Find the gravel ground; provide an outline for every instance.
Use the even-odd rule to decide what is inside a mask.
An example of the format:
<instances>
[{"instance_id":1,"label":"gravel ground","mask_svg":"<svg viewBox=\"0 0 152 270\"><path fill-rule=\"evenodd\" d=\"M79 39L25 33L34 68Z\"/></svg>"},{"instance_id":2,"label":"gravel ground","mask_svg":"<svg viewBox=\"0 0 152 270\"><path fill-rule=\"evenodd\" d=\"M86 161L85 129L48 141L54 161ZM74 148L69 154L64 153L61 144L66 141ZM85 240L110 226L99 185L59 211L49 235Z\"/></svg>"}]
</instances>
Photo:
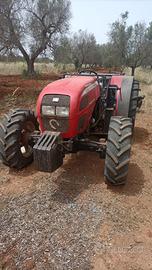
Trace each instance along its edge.
<instances>
[{"instance_id":1,"label":"gravel ground","mask_svg":"<svg viewBox=\"0 0 152 270\"><path fill-rule=\"evenodd\" d=\"M99 227L102 223L105 215L104 211L104 207L91 196L88 197L87 201L79 200L75 200L63 194L57 192L55 184L51 182L51 184L48 177L48 183L42 189L17 198L5 199L2 202L7 205L2 211L2 223L1 221L2 237L1 242L3 243L2 247L4 253L8 253L8 248L10 252L14 247L16 251L12 262L18 269L22 269L25 262L25 269L27 268L26 263L30 260L39 269L66 269L90 269L89 264L89 258L93 252L94 242L97 237L96 233Z\"/></svg>"},{"instance_id":2,"label":"gravel ground","mask_svg":"<svg viewBox=\"0 0 152 270\"><path fill-rule=\"evenodd\" d=\"M152 270L152 264L151 256L152 250L152 213L151 209L152 201L152 184L151 180L152 168L152 120L148 109L141 112L138 116L131 161L129 172L128 181L125 187L109 188L105 185L103 177L104 163L95 153L81 153L74 155L69 155L66 159L64 165L53 174L43 173L35 171L32 165L23 171L17 172L0 165L1 199L1 221L0 225L1 235L1 269L14 270L14 269L59 270L74 270L78 269L83 270L115 270ZM146 92L148 88L144 87ZM147 107L145 103L144 109Z\"/></svg>"}]
</instances>

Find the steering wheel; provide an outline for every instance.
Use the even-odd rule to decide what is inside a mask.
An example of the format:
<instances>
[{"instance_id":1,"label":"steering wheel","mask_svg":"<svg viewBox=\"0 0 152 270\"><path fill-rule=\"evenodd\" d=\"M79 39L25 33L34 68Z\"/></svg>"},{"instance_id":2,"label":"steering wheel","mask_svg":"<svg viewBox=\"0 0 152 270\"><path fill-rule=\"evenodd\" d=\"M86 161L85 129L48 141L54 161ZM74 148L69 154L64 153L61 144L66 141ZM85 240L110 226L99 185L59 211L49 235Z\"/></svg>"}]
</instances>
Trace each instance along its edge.
<instances>
[{"instance_id":1,"label":"steering wheel","mask_svg":"<svg viewBox=\"0 0 152 270\"><path fill-rule=\"evenodd\" d=\"M86 73L90 75L92 74L96 76L98 79L98 73L92 70L89 70L85 69L87 70L80 70L78 74L81 74L79 75L84 74Z\"/></svg>"}]
</instances>

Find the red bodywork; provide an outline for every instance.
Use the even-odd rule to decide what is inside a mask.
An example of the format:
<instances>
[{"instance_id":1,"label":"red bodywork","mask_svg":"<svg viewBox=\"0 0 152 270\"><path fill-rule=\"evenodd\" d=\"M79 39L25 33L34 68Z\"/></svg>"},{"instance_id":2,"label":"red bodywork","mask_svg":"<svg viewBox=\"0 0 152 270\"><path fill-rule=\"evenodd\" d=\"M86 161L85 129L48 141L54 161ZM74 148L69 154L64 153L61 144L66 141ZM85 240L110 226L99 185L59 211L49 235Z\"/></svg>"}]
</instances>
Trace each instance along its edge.
<instances>
[{"instance_id":1,"label":"red bodywork","mask_svg":"<svg viewBox=\"0 0 152 270\"><path fill-rule=\"evenodd\" d=\"M95 107L97 101L100 95L100 88L98 83L96 77L88 76L72 76L72 77L61 79L47 85L42 91L39 96L37 103L37 113L38 119L40 126L41 131L44 132L43 122L41 115L41 106L44 95L53 94L63 95L70 96L70 105L69 124L69 128L67 132L62 134L62 138L72 138L79 134L83 133L89 126L93 111ZM123 76L112 76L110 84L114 84L121 88L121 85ZM88 105L84 109L80 110L80 105L82 98L87 95L88 101ZM80 129L78 129L78 123L81 116L85 116L85 121L83 127ZM120 91L118 91L117 95L121 95Z\"/></svg>"},{"instance_id":2,"label":"red bodywork","mask_svg":"<svg viewBox=\"0 0 152 270\"><path fill-rule=\"evenodd\" d=\"M118 111L118 104L119 98L122 99L121 91L122 81L124 77L125 76L112 76L110 83L110 85L117 85L119 89L117 92L116 99L116 108L114 114L117 115Z\"/></svg>"}]
</instances>

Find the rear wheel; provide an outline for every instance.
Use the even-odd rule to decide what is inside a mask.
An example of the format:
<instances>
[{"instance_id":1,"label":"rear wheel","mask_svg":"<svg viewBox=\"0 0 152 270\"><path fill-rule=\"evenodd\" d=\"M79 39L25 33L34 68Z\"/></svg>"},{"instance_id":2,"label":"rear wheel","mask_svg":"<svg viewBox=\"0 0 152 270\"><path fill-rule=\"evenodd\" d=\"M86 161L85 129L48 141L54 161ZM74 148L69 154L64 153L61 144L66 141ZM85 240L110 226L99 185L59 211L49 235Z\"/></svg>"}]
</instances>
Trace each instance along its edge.
<instances>
[{"instance_id":1,"label":"rear wheel","mask_svg":"<svg viewBox=\"0 0 152 270\"><path fill-rule=\"evenodd\" d=\"M109 183L113 185L118 185L125 184L127 178L129 162L130 158L131 145L132 127L132 122L130 118L115 116L116 117L111 117L108 135L107 144L105 163L105 169L104 173L107 183Z\"/></svg>"},{"instance_id":2,"label":"rear wheel","mask_svg":"<svg viewBox=\"0 0 152 270\"><path fill-rule=\"evenodd\" d=\"M136 80L131 76L124 76L123 81L122 79L121 94L118 98L118 102L117 100L118 106L118 108L116 114L120 116L132 118L133 127L134 129L136 114L138 106L138 102L139 88L139 82Z\"/></svg>"},{"instance_id":3,"label":"rear wheel","mask_svg":"<svg viewBox=\"0 0 152 270\"><path fill-rule=\"evenodd\" d=\"M131 94L130 101L128 116L128 117L132 119L133 127L134 129L136 115L138 104L139 87L139 82L135 80L133 82Z\"/></svg>"},{"instance_id":4,"label":"rear wheel","mask_svg":"<svg viewBox=\"0 0 152 270\"><path fill-rule=\"evenodd\" d=\"M38 128L37 120L36 119L33 112L29 110L15 109L17 110L11 111L7 116L6 114L3 120L0 124L0 155L2 160L4 164L10 167L18 169L25 167L33 161L33 146L34 144L32 140L30 135Z\"/></svg>"}]
</instances>

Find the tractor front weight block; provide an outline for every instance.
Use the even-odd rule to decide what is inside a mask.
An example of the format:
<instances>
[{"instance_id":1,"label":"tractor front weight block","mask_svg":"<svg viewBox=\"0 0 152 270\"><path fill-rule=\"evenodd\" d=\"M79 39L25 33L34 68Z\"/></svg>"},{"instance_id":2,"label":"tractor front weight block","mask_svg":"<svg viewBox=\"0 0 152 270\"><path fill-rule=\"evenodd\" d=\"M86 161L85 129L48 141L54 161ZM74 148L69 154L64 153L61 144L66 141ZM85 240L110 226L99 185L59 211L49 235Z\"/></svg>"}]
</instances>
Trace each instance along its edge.
<instances>
[{"instance_id":1,"label":"tractor front weight block","mask_svg":"<svg viewBox=\"0 0 152 270\"><path fill-rule=\"evenodd\" d=\"M34 163L37 170L47 172L53 172L60 167L63 163L63 159L64 155L62 151L62 147L60 143L61 138L60 137L60 133L58 132L55 133L47 131L42 134L33 148L34 159Z\"/></svg>"}]
</instances>

